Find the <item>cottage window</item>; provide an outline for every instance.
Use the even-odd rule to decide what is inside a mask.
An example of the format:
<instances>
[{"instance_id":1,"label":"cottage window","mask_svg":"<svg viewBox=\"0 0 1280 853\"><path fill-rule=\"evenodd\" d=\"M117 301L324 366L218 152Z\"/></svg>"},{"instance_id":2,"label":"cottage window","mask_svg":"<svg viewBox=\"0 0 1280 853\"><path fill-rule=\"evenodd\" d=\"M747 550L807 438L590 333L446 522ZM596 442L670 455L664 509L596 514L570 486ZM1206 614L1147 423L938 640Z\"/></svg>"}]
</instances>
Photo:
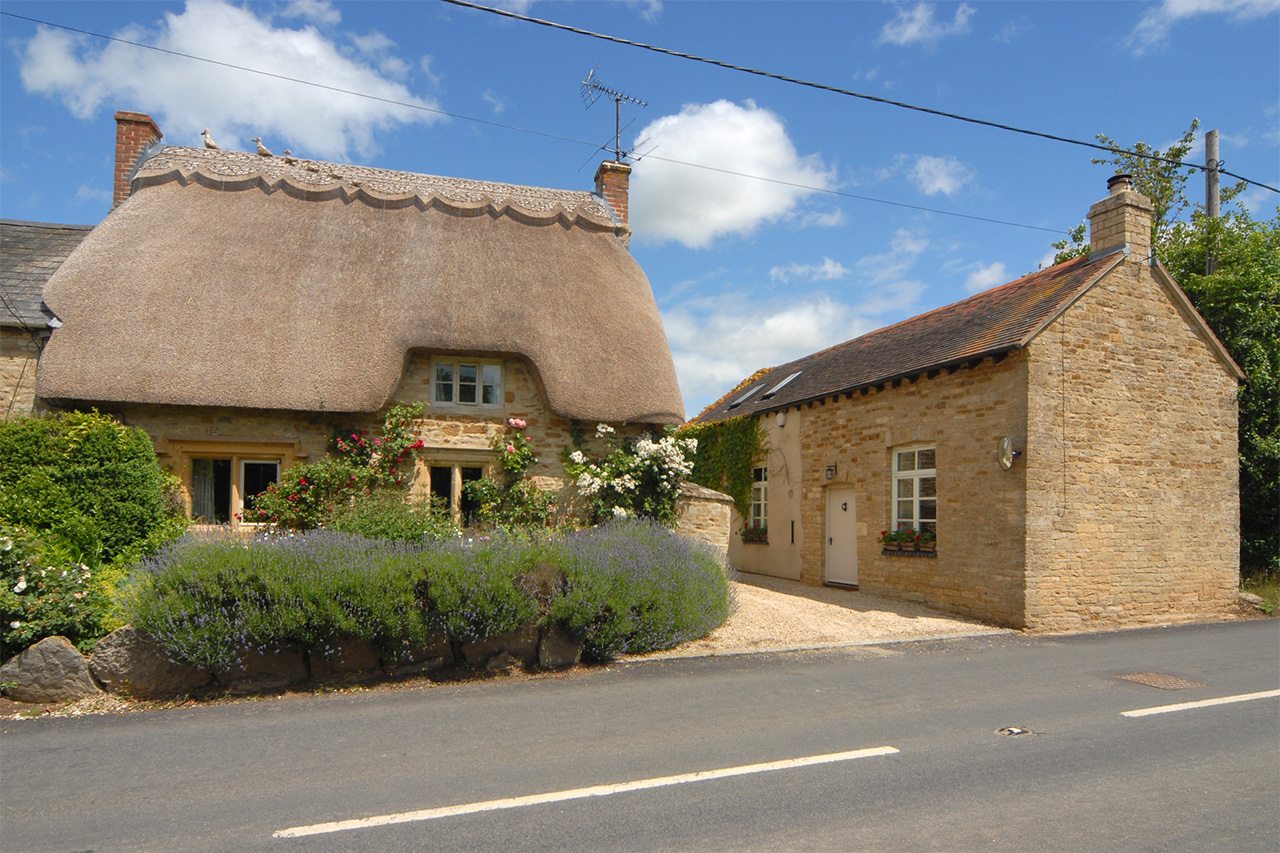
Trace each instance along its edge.
<instances>
[{"instance_id":1,"label":"cottage window","mask_svg":"<svg viewBox=\"0 0 1280 853\"><path fill-rule=\"evenodd\" d=\"M898 530L907 529L937 531L936 452L935 447L912 447L895 450L893 464L893 529Z\"/></svg>"},{"instance_id":2,"label":"cottage window","mask_svg":"<svg viewBox=\"0 0 1280 853\"><path fill-rule=\"evenodd\" d=\"M757 529L767 528L768 518L768 476L767 467L755 467L753 471L751 514L749 527Z\"/></svg>"},{"instance_id":3,"label":"cottage window","mask_svg":"<svg viewBox=\"0 0 1280 853\"><path fill-rule=\"evenodd\" d=\"M253 508L253 498L278 480L280 463L279 459L258 459L233 457L195 458L191 459L191 477L192 517L197 523L216 524L229 524L233 518L239 520L245 509Z\"/></svg>"},{"instance_id":4,"label":"cottage window","mask_svg":"<svg viewBox=\"0 0 1280 853\"><path fill-rule=\"evenodd\" d=\"M432 375L433 390L430 398L437 403L451 403L469 406L498 407L502 401L502 365L495 363L436 361Z\"/></svg>"},{"instance_id":5,"label":"cottage window","mask_svg":"<svg viewBox=\"0 0 1280 853\"><path fill-rule=\"evenodd\" d=\"M482 479L486 473L481 464L473 462L459 462L451 464L432 464L429 469L429 479L431 495L449 508L454 519L468 525L473 522L477 507L472 499L466 494L465 485L470 482Z\"/></svg>"}]
</instances>

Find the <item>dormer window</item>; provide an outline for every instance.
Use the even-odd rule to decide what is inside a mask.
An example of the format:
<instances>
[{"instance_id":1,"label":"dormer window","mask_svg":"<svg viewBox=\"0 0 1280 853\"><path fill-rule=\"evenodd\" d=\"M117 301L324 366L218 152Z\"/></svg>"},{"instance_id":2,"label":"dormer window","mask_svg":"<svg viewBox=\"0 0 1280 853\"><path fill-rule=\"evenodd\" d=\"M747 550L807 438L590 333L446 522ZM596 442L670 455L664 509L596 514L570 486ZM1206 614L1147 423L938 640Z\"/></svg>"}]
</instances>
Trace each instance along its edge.
<instances>
[{"instance_id":1,"label":"dormer window","mask_svg":"<svg viewBox=\"0 0 1280 853\"><path fill-rule=\"evenodd\" d=\"M494 362L438 360L433 363L431 400L437 404L454 404L462 406L499 407L502 403L502 364Z\"/></svg>"}]
</instances>

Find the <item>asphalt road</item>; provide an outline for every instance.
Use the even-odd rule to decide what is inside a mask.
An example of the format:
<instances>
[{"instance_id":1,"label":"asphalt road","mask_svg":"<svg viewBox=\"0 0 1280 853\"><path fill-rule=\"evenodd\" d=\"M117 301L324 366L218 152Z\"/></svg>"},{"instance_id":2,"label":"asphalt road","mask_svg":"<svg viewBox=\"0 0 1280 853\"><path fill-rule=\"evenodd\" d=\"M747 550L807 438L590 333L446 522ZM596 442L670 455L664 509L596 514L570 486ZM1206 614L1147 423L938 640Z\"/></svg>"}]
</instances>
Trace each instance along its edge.
<instances>
[{"instance_id":1,"label":"asphalt road","mask_svg":"<svg viewBox=\"0 0 1280 853\"><path fill-rule=\"evenodd\" d=\"M754 849L1279 850L1280 838L1280 698L1271 697L1138 717L1121 716L1125 711L1280 689L1280 620L1056 638L992 637L818 652L638 663L539 680L499 681L415 690L252 702L111 717L6 721L0 727L0 850L229 850ZM275 834L298 827L407 813L413 821L289 838ZM1170 691L1116 678L1137 671L1176 676L1203 684ZM513 798L657 779L619 791L601 787L532 804ZM440 816L439 809L477 803L490 810ZM770 769L753 766L787 759L824 762ZM885 747L866 758L830 754ZM717 779L692 773L743 767ZM996 733L1007 725L1031 730L1015 737Z\"/></svg>"}]
</instances>

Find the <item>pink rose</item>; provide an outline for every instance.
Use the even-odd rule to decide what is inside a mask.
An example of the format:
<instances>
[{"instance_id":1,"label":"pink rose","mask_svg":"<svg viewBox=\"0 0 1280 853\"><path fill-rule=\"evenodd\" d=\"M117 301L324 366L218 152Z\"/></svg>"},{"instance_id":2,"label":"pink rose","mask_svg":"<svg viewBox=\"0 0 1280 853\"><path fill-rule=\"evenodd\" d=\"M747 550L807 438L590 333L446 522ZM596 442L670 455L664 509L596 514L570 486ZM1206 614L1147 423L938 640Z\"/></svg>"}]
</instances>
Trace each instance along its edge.
<instances>
[{"instance_id":1,"label":"pink rose","mask_svg":"<svg viewBox=\"0 0 1280 853\"><path fill-rule=\"evenodd\" d=\"M506 453L511 454L515 453L515 446L509 443L506 447Z\"/></svg>"}]
</instances>

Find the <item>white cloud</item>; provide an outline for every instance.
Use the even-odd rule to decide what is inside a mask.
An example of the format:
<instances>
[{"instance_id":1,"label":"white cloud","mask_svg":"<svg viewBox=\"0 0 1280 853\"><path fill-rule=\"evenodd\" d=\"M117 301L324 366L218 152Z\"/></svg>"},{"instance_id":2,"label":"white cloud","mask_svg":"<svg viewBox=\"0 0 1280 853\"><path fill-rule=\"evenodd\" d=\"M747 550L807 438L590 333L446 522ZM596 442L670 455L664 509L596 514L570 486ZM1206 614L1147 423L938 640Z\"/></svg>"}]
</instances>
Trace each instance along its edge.
<instances>
[{"instance_id":1,"label":"white cloud","mask_svg":"<svg viewBox=\"0 0 1280 853\"><path fill-rule=\"evenodd\" d=\"M838 280L848 276L850 270L842 264L828 257L824 257L820 262L808 264L801 264L793 262L785 266L774 266L770 271L770 279L774 281L789 282L793 280L826 281Z\"/></svg>"},{"instance_id":2,"label":"white cloud","mask_svg":"<svg viewBox=\"0 0 1280 853\"><path fill-rule=\"evenodd\" d=\"M97 188L82 184L77 188L75 196L77 202L82 203L88 203L109 204L112 200L112 192L106 188L98 187Z\"/></svg>"},{"instance_id":3,"label":"white cloud","mask_svg":"<svg viewBox=\"0 0 1280 853\"><path fill-rule=\"evenodd\" d=\"M664 6L662 0L626 0L627 5L637 10L640 16L650 23L655 23L662 13Z\"/></svg>"},{"instance_id":4,"label":"white cloud","mask_svg":"<svg viewBox=\"0 0 1280 853\"><path fill-rule=\"evenodd\" d=\"M338 24L341 20L341 13L326 0L290 0L281 11L282 16L288 18L301 18L318 24L331 26Z\"/></svg>"},{"instance_id":5,"label":"white cloud","mask_svg":"<svg viewBox=\"0 0 1280 853\"><path fill-rule=\"evenodd\" d=\"M1146 10L1125 42L1140 55L1165 47L1172 28L1181 21L1201 15L1214 14L1225 14L1237 21L1259 18L1280 10L1280 0L1164 0L1157 6Z\"/></svg>"},{"instance_id":6,"label":"white cloud","mask_svg":"<svg viewBox=\"0 0 1280 853\"><path fill-rule=\"evenodd\" d=\"M812 190L789 184L828 188L834 176L816 155L800 156L777 115L748 101L743 106L723 100L708 104L685 106L679 114L661 117L636 134L653 154L635 164L631 182L631 223L638 239L657 242L674 240L693 248L707 247L716 237L728 234L748 234L760 225L786 217ZM660 157L788 182L776 183L677 164Z\"/></svg>"},{"instance_id":7,"label":"white cloud","mask_svg":"<svg viewBox=\"0 0 1280 853\"><path fill-rule=\"evenodd\" d=\"M946 37L962 34L969 30L969 22L976 10L966 3L961 3L949 23L937 21L934 16L935 7L931 3L920 2L910 7L898 6L894 18L885 24L880 33L880 41L901 46L917 44L932 44Z\"/></svg>"},{"instance_id":8,"label":"white cloud","mask_svg":"<svg viewBox=\"0 0 1280 853\"><path fill-rule=\"evenodd\" d=\"M845 224L846 220L845 214L842 208L834 208L828 211L807 211L799 217L799 224L803 227L834 228Z\"/></svg>"},{"instance_id":9,"label":"white cloud","mask_svg":"<svg viewBox=\"0 0 1280 853\"><path fill-rule=\"evenodd\" d=\"M711 295L688 299L663 310L663 319L689 415L693 415L759 368L775 366L860 335L884 324L884 314L912 314L924 286L908 274L930 243L924 235L899 228L886 251L859 259L852 271L832 262L854 280L842 289L843 299L824 293L748 299ZM741 288L736 286L732 293L741 295Z\"/></svg>"},{"instance_id":10,"label":"white cloud","mask_svg":"<svg viewBox=\"0 0 1280 853\"><path fill-rule=\"evenodd\" d=\"M79 118L91 118L104 106L140 109L152 113L171 141L195 143L201 128L208 127L225 148L247 148L247 137L260 135L278 150L287 147L304 155L345 159L351 149L368 158L376 151L375 133L404 124L439 120L433 114L154 52L114 42L100 48L85 38L42 26L22 50L22 83L30 91L58 98ZM132 25L117 35L152 45L426 107L436 106L365 62L348 57L337 44L309 26L299 30L278 26L246 9L217 0L189 0L183 12L166 14L153 32ZM399 58L367 41L372 54L364 59L395 72Z\"/></svg>"},{"instance_id":11,"label":"white cloud","mask_svg":"<svg viewBox=\"0 0 1280 853\"><path fill-rule=\"evenodd\" d=\"M490 89L486 89L482 94L482 98L491 108L495 115L503 113L507 107L506 102Z\"/></svg>"},{"instance_id":12,"label":"white cloud","mask_svg":"<svg viewBox=\"0 0 1280 853\"><path fill-rule=\"evenodd\" d=\"M986 290L1008 281L1009 277L1004 263L998 261L985 265L980 265L969 274L964 284L965 290L969 293L975 293Z\"/></svg>"},{"instance_id":13,"label":"white cloud","mask_svg":"<svg viewBox=\"0 0 1280 853\"><path fill-rule=\"evenodd\" d=\"M920 191L930 196L940 194L952 196L973 180L975 173L970 167L951 156L939 157L924 155L917 159L910 173L910 178Z\"/></svg>"}]
</instances>

